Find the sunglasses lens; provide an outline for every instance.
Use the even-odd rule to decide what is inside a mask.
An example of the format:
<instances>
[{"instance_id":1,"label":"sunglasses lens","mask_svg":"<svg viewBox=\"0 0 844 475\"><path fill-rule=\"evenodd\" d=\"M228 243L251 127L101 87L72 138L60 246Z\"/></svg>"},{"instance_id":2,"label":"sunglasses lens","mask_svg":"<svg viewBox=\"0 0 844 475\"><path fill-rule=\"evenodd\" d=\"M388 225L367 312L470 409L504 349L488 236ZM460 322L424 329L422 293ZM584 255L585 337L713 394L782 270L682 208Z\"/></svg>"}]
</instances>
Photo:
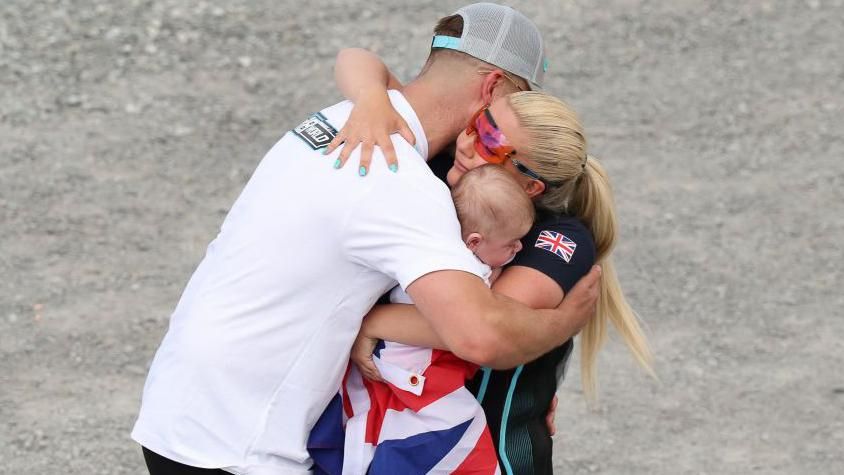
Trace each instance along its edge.
<instances>
[{"instance_id":1,"label":"sunglasses lens","mask_svg":"<svg viewBox=\"0 0 844 475\"><path fill-rule=\"evenodd\" d=\"M469 134L478 133L478 124L479 117L484 109L481 109L474 114L470 120L466 128L466 133Z\"/></svg>"},{"instance_id":2,"label":"sunglasses lens","mask_svg":"<svg viewBox=\"0 0 844 475\"><path fill-rule=\"evenodd\" d=\"M501 164L506 158L506 156L501 156L491 150L484 144L480 134L478 134L475 139L474 144L475 151L486 161L493 164Z\"/></svg>"},{"instance_id":3,"label":"sunglasses lens","mask_svg":"<svg viewBox=\"0 0 844 475\"><path fill-rule=\"evenodd\" d=\"M489 162L499 164L506 160L506 154L503 149L507 147L502 144L503 139L503 135L491 119L491 116L488 111L484 109L484 113L479 114L475 122L477 133L476 143L479 143L480 147L485 150L484 156Z\"/></svg>"},{"instance_id":4,"label":"sunglasses lens","mask_svg":"<svg viewBox=\"0 0 844 475\"><path fill-rule=\"evenodd\" d=\"M503 134L497 127L492 117L487 108L483 108L475 114L466 129L466 134L475 134L474 148L479 155L486 161L493 164L502 164L514 150L511 146L507 145Z\"/></svg>"}]
</instances>

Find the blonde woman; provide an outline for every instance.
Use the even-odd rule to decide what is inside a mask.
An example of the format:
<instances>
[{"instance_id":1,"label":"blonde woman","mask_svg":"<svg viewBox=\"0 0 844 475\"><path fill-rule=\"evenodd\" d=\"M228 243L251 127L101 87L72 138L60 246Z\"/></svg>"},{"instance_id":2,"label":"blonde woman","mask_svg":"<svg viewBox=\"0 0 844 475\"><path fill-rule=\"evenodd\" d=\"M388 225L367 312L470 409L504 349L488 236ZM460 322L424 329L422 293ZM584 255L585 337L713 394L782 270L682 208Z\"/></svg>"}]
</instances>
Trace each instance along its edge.
<instances>
[{"instance_id":1,"label":"blonde woman","mask_svg":"<svg viewBox=\"0 0 844 475\"><path fill-rule=\"evenodd\" d=\"M584 131L575 113L561 101L544 93L526 91L499 98L476 113L450 152L430 160L432 170L447 170L443 179L454 186L467 171L489 163L498 164L511 173L534 202L538 219L522 241L523 248L494 284L494 290L535 308L553 308L595 262L603 268L597 314L580 333L582 386L589 402L596 397L596 357L605 340L607 326L611 323L621 335L638 363L650 373L650 352L636 317L624 296L615 273L611 254L616 241L617 227L610 181L599 159L588 155ZM530 363L508 370L483 369L469 385L483 405L498 452L502 474L552 473L551 437L554 424L546 418L556 402L554 394L563 376L573 345L571 340ZM341 90L357 104L356 111L331 148L346 140L342 162L365 134L375 139L367 141L369 151L391 132L402 131L403 124L386 100L385 89L398 83L379 59L362 50L348 50L339 54L336 73ZM386 339L414 345L445 349L441 339L410 305L384 305L376 307L366 319L352 356L364 374L378 378L370 357L376 339Z\"/></svg>"}]
</instances>

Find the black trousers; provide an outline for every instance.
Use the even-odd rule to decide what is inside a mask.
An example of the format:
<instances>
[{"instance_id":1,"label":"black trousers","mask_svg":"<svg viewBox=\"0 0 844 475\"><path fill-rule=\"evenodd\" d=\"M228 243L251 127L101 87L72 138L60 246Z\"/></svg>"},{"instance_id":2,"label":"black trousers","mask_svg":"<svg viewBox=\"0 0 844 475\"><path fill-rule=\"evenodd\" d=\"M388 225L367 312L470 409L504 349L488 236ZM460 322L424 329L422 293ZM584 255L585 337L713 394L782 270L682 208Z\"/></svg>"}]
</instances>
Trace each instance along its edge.
<instances>
[{"instance_id":1,"label":"black trousers","mask_svg":"<svg viewBox=\"0 0 844 475\"><path fill-rule=\"evenodd\" d=\"M207 469L190 466L179 463L157 454L142 446L144 458L150 475L231 475L230 473L219 469Z\"/></svg>"}]
</instances>

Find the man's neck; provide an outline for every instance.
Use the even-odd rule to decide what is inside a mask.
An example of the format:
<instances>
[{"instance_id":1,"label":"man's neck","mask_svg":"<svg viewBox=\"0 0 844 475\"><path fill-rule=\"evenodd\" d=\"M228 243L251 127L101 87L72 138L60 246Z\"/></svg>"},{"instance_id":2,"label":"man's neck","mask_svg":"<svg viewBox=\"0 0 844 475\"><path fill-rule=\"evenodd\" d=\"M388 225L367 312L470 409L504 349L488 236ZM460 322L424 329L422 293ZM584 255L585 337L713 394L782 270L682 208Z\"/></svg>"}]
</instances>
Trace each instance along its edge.
<instances>
[{"instance_id":1,"label":"man's neck","mask_svg":"<svg viewBox=\"0 0 844 475\"><path fill-rule=\"evenodd\" d=\"M434 156L449 144L454 142L469 120L473 112L469 94L460 94L455 92L456 87L443 87L423 77L416 79L405 86L401 91L415 112L428 140L428 155L427 160Z\"/></svg>"}]
</instances>

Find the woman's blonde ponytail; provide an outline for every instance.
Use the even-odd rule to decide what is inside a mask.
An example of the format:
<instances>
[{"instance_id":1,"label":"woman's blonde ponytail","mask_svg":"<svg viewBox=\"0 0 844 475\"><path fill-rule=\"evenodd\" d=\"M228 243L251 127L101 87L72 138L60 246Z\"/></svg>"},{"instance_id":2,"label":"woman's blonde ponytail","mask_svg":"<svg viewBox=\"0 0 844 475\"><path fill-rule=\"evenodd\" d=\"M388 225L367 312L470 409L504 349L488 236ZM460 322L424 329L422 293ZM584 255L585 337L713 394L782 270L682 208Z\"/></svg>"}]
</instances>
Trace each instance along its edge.
<instances>
[{"instance_id":1,"label":"woman's blonde ponytail","mask_svg":"<svg viewBox=\"0 0 844 475\"><path fill-rule=\"evenodd\" d=\"M638 363L652 375L651 354L636 315L626 300L620 286L611 256L617 237L617 225L612 191L608 177L599 160L586 154L587 146L584 131L575 113L560 100L539 92L519 92L507 97L521 125L531 138L526 154L534 170L545 179L548 185L545 190L534 202L538 209L557 214L566 214L578 218L593 235L596 251L596 263L602 266L601 294L598 300L596 316L587 323L580 336L581 352L582 383L587 400L594 401L597 393L596 374L596 357L606 339L608 321L620 333Z\"/></svg>"},{"instance_id":2,"label":"woman's blonde ponytail","mask_svg":"<svg viewBox=\"0 0 844 475\"><path fill-rule=\"evenodd\" d=\"M645 370L654 375L651 365L652 356L637 316L625 298L617 277L611 254L616 241L617 229L612 190L606 173L602 165L595 157L589 156L587 160L578 184L575 188L569 207L570 211L587 226L592 233L596 248L596 263L602 266L601 293L597 303L596 317L590 320L581 332L581 371L584 393L588 401L595 402L597 393L596 362L598 352L606 341L607 321L611 323L622 337L636 360Z\"/></svg>"}]
</instances>

